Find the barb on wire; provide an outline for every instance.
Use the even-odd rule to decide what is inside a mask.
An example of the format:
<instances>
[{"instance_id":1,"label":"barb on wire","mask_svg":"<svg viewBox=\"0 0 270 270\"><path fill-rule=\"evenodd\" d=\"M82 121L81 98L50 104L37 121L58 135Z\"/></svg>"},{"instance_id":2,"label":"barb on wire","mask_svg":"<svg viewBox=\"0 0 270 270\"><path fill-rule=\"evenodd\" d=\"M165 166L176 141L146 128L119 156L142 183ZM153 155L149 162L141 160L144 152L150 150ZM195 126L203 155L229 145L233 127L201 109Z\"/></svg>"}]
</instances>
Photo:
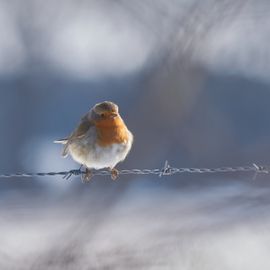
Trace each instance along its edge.
<instances>
[{"instance_id":1,"label":"barb on wire","mask_svg":"<svg viewBox=\"0 0 270 270\"><path fill-rule=\"evenodd\" d=\"M164 166L160 169L124 169L119 171L119 175L158 175L159 177L166 176L172 176L170 175L185 173L196 174L209 173L207 174L220 173L247 172L254 172L254 176L253 179L255 180L258 174L263 173L269 173L268 166L258 165L254 163L250 166L225 167L213 168L179 168L171 167L166 159ZM79 169L69 170L70 171L49 172L27 173L18 173L4 174L0 174L0 178L16 178L33 177L56 176L61 176L65 179L69 179L73 176L81 176L85 174L85 171L80 168ZM94 170L92 174L94 176L104 176L111 175L111 171L101 170Z\"/></svg>"},{"instance_id":2,"label":"barb on wire","mask_svg":"<svg viewBox=\"0 0 270 270\"><path fill-rule=\"evenodd\" d=\"M264 173L268 174L269 172L266 168L265 166L258 165L254 163L253 162L253 166L255 170L255 172L253 178L253 180L257 180L256 179L259 173Z\"/></svg>"},{"instance_id":3,"label":"barb on wire","mask_svg":"<svg viewBox=\"0 0 270 270\"><path fill-rule=\"evenodd\" d=\"M164 175L171 175L172 173L171 169L172 169L169 164L167 160L166 159L163 169L162 168L159 174L159 177L162 177Z\"/></svg>"}]
</instances>

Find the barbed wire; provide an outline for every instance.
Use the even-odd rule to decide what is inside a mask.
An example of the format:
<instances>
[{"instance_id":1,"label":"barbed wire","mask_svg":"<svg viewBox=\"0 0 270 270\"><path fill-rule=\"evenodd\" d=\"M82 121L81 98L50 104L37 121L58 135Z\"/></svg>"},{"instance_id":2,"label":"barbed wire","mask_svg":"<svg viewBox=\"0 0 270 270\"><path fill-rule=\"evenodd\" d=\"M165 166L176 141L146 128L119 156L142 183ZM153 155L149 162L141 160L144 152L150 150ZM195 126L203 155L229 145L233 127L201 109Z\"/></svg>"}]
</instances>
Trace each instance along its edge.
<instances>
[{"instance_id":1,"label":"barbed wire","mask_svg":"<svg viewBox=\"0 0 270 270\"><path fill-rule=\"evenodd\" d=\"M158 175L159 177L166 176L170 176L183 173L198 174L209 173L207 174L220 173L247 172L254 172L253 180L255 179L259 173L269 173L268 169L270 166L264 165L258 165L254 163L250 166L223 167L215 168L179 168L171 167L167 160L163 167L158 169L127 169L119 170L119 175ZM63 176L64 179L68 179L74 176L83 176L86 172L80 169L76 169L67 171L51 172L26 173L20 173L0 174L0 178L14 178L33 177L56 176ZM92 170L92 176L104 176L111 175L111 172L106 170Z\"/></svg>"}]
</instances>

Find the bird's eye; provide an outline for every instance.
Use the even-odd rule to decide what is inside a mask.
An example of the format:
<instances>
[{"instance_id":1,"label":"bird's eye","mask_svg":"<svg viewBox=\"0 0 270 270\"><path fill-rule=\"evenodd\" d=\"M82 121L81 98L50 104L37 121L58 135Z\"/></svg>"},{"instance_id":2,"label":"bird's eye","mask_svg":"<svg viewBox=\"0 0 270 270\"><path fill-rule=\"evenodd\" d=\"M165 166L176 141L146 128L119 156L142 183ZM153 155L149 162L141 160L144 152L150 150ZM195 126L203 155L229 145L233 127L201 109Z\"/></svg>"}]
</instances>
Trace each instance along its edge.
<instances>
[{"instance_id":1,"label":"bird's eye","mask_svg":"<svg viewBox=\"0 0 270 270\"><path fill-rule=\"evenodd\" d=\"M101 117L105 117L105 114L103 113L100 114Z\"/></svg>"}]
</instances>

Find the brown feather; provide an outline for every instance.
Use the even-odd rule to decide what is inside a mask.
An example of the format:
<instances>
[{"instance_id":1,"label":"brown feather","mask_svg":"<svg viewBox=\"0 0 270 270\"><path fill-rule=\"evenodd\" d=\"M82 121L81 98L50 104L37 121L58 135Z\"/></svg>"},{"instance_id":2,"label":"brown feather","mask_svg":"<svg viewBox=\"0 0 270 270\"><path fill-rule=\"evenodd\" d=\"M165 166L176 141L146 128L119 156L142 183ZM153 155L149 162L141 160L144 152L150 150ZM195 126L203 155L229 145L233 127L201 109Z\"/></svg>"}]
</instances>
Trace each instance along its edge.
<instances>
[{"instance_id":1,"label":"brown feather","mask_svg":"<svg viewBox=\"0 0 270 270\"><path fill-rule=\"evenodd\" d=\"M94 125L88 118L88 114L87 114L83 117L82 117L80 122L78 126L70 135L67 139L67 143L64 145L62 153L62 156L66 157L68 154L68 148L70 143L74 140L82 138L85 136L90 127Z\"/></svg>"},{"instance_id":2,"label":"brown feather","mask_svg":"<svg viewBox=\"0 0 270 270\"><path fill-rule=\"evenodd\" d=\"M71 140L81 138L85 136L87 131L88 131L91 126L93 126L93 123L89 121L89 120L86 114L81 120L81 121L78 126L71 134L68 138L68 140Z\"/></svg>"}]
</instances>

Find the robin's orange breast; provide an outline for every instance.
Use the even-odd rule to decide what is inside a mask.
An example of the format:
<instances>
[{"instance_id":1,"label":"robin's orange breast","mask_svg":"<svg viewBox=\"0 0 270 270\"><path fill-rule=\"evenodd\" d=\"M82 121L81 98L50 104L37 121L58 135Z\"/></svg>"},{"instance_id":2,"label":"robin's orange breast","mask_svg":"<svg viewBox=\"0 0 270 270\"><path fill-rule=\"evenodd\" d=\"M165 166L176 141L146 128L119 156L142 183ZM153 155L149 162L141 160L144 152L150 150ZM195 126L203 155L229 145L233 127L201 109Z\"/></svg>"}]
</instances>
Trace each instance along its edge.
<instances>
[{"instance_id":1,"label":"robin's orange breast","mask_svg":"<svg viewBox=\"0 0 270 270\"><path fill-rule=\"evenodd\" d=\"M104 147L113 144L118 143L116 144L125 143L129 140L129 133L127 128L124 122L121 118L122 117L116 117L112 119L105 119L96 123L97 137L97 144Z\"/></svg>"}]
</instances>

